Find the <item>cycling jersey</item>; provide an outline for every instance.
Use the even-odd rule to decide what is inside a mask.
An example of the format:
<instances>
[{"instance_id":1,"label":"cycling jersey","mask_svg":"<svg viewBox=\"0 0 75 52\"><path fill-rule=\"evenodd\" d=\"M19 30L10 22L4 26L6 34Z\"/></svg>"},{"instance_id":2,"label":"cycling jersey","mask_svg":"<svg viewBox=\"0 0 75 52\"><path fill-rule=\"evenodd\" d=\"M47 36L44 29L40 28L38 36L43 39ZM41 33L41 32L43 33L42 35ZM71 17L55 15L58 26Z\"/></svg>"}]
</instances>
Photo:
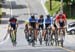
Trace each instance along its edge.
<instances>
[{"instance_id":1,"label":"cycling jersey","mask_svg":"<svg viewBox=\"0 0 75 52\"><path fill-rule=\"evenodd\" d=\"M45 20L45 24L49 24L52 25L53 23L53 17L49 17L51 18L46 18Z\"/></svg>"},{"instance_id":2,"label":"cycling jersey","mask_svg":"<svg viewBox=\"0 0 75 52\"><path fill-rule=\"evenodd\" d=\"M28 24L29 24L29 21L27 20L23 23Z\"/></svg>"},{"instance_id":3,"label":"cycling jersey","mask_svg":"<svg viewBox=\"0 0 75 52\"><path fill-rule=\"evenodd\" d=\"M17 20L16 18L10 18L9 21L10 23L15 24Z\"/></svg>"},{"instance_id":4,"label":"cycling jersey","mask_svg":"<svg viewBox=\"0 0 75 52\"><path fill-rule=\"evenodd\" d=\"M62 15L61 19L64 21L66 21L66 15L65 14L61 14ZM56 21L59 22L60 18L60 14L58 15L56 17Z\"/></svg>"},{"instance_id":5,"label":"cycling jersey","mask_svg":"<svg viewBox=\"0 0 75 52\"><path fill-rule=\"evenodd\" d=\"M56 17L57 24L58 22L60 27L64 27L66 22L66 15L64 14L60 14L56 16Z\"/></svg>"},{"instance_id":6,"label":"cycling jersey","mask_svg":"<svg viewBox=\"0 0 75 52\"><path fill-rule=\"evenodd\" d=\"M33 23L37 22L37 19L30 18L29 21L29 22Z\"/></svg>"},{"instance_id":7,"label":"cycling jersey","mask_svg":"<svg viewBox=\"0 0 75 52\"><path fill-rule=\"evenodd\" d=\"M29 22L33 29L34 28L35 30L36 27L37 19L33 18L31 18L30 17Z\"/></svg>"},{"instance_id":8,"label":"cycling jersey","mask_svg":"<svg viewBox=\"0 0 75 52\"><path fill-rule=\"evenodd\" d=\"M14 30L16 29L16 25L17 19L15 18L11 18L9 19L10 25Z\"/></svg>"},{"instance_id":9,"label":"cycling jersey","mask_svg":"<svg viewBox=\"0 0 75 52\"><path fill-rule=\"evenodd\" d=\"M38 22L41 26L43 24L44 20L45 19L38 19Z\"/></svg>"},{"instance_id":10,"label":"cycling jersey","mask_svg":"<svg viewBox=\"0 0 75 52\"><path fill-rule=\"evenodd\" d=\"M51 18L46 18L45 21L45 25L46 29L49 25L52 26L53 24L53 17L49 17Z\"/></svg>"},{"instance_id":11,"label":"cycling jersey","mask_svg":"<svg viewBox=\"0 0 75 52\"><path fill-rule=\"evenodd\" d=\"M40 28L43 29L44 27L44 19L38 19L39 26L39 30Z\"/></svg>"}]
</instances>

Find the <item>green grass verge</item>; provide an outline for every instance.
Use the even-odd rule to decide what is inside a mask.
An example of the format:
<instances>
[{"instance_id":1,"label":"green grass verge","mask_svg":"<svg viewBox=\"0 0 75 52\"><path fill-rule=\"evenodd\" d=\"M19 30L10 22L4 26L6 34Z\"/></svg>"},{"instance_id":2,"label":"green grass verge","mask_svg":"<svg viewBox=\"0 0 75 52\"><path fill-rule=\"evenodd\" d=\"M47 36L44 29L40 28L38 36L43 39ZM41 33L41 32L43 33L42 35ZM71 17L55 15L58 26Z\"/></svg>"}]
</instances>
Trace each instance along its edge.
<instances>
[{"instance_id":1,"label":"green grass verge","mask_svg":"<svg viewBox=\"0 0 75 52\"><path fill-rule=\"evenodd\" d=\"M55 1L53 0L52 3L52 10L50 10L50 5L48 0L45 4L45 5L50 14L51 15L52 15L60 9L60 2L59 1Z\"/></svg>"}]
</instances>

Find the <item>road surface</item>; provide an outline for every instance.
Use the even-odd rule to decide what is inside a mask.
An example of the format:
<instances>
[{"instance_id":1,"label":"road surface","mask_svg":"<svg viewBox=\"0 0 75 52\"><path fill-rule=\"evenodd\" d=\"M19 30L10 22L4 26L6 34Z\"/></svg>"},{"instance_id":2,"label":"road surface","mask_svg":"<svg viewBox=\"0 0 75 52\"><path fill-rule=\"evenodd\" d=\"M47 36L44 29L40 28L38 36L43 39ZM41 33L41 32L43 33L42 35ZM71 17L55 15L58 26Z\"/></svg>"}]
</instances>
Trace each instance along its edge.
<instances>
[{"instance_id":1,"label":"road surface","mask_svg":"<svg viewBox=\"0 0 75 52\"><path fill-rule=\"evenodd\" d=\"M34 14L38 14L36 16L37 18L39 14L41 14L45 15L45 13L40 1L38 0L10 0L14 2L10 5L14 5L15 6L14 9L13 7L10 7L13 8L13 10L12 8L11 11L9 8L11 14L8 15L10 16L2 18L2 25L1 23L2 27L1 25L2 31L3 29L2 35L6 35L5 34L7 31L4 30L7 30L8 21L11 15L12 16L17 16L19 17L15 17L19 20L19 26L17 30L17 43L16 47L13 47L11 41L9 37L5 42L4 42L0 44L0 51L3 52L75 52L75 35L71 36L73 35L66 35L64 43L64 47L63 48L59 47L52 46L54 47L50 46L45 46L43 42L43 44L41 47L37 41L37 43L35 47L29 46L25 39L24 30L24 21L28 19L30 16L30 15ZM15 8L19 5L28 6L25 8L17 8L19 9ZM5 33L3 33L4 31ZM16 4L13 4L14 3Z\"/></svg>"}]
</instances>

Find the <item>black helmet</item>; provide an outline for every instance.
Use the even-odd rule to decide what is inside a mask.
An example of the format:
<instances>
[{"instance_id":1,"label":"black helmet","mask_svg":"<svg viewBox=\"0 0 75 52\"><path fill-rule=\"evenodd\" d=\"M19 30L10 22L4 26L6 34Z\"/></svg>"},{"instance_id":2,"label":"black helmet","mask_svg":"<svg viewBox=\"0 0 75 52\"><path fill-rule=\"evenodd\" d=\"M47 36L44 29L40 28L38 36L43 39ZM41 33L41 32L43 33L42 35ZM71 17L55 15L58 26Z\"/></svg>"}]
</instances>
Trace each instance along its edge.
<instances>
[{"instance_id":1,"label":"black helmet","mask_svg":"<svg viewBox=\"0 0 75 52\"><path fill-rule=\"evenodd\" d=\"M32 16L30 17L34 19L35 18L33 14Z\"/></svg>"},{"instance_id":2,"label":"black helmet","mask_svg":"<svg viewBox=\"0 0 75 52\"><path fill-rule=\"evenodd\" d=\"M43 15L40 15L40 18L43 18Z\"/></svg>"},{"instance_id":3,"label":"black helmet","mask_svg":"<svg viewBox=\"0 0 75 52\"><path fill-rule=\"evenodd\" d=\"M50 15L47 15L47 18L50 18Z\"/></svg>"},{"instance_id":4,"label":"black helmet","mask_svg":"<svg viewBox=\"0 0 75 52\"><path fill-rule=\"evenodd\" d=\"M14 15L13 17L12 15L11 19L15 19Z\"/></svg>"}]
</instances>

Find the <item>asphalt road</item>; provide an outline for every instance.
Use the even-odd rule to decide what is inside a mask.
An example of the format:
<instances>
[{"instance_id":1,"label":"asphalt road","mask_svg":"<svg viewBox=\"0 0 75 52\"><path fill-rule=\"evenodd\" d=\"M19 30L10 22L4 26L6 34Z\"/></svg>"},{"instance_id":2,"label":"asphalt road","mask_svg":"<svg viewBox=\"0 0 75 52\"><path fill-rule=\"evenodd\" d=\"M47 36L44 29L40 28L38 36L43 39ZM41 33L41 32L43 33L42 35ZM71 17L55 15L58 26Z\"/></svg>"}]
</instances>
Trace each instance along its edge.
<instances>
[{"instance_id":1,"label":"asphalt road","mask_svg":"<svg viewBox=\"0 0 75 52\"><path fill-rule=\"evenodd\" d=\"M5 43L1 44L0 45L0 52L75 52L75 37L74 39L75 36L70 35L66 35L64 43L64 47L63 48L59 47L52 46L54 47L50 46L45 46L43 42L43 44L41 47L37 41L37 43L35 47L29 46L26 40L25 41L24 28L24 21L28 19L30 16L30 15L34 14L38 14L35 16L38 17L38 15L42 14L45 15L44 9L43 8L39 0L14 0L12 1L16 3L14 5L13 3L11 4L15 6L15 7L15 8L11 9L11 13L12 11L11 16L13 15L14 16L18 16L16 18L20 21L22 21L21 25L20 23L18 28L17 31L17 43L16 47L13 47L11 42L10 37ZM17 6L19 5L23 6L22 5L27 7L25 8L17 8L16 9L16 5ZM4 24L5 22L8 23L5 21L9 21L5 19L3 22Z\"/></svg>"}]
</instances>

